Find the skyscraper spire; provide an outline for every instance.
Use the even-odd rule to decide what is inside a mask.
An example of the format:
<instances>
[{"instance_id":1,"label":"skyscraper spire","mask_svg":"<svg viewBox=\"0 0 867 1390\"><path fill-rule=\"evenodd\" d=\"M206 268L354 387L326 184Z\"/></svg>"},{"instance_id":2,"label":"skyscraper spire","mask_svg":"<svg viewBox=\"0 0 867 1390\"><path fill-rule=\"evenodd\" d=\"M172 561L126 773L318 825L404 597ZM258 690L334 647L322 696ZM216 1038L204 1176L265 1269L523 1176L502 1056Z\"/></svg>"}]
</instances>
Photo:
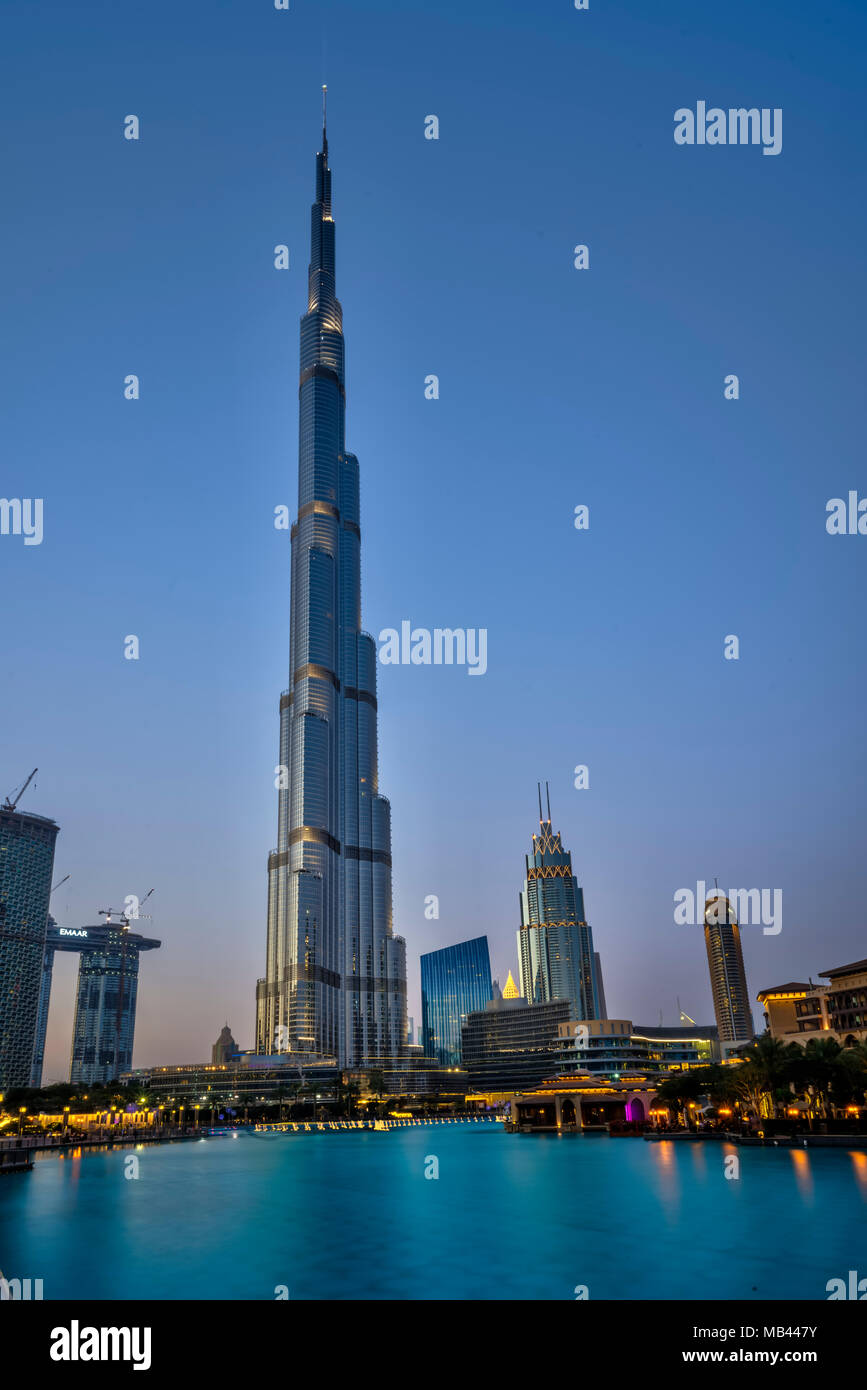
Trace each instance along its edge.
<instances>
[{"instance_id":1,"label":"skyscraper spire","mask_svg":"<svg viewBox=\"0 0 867 1390\"><path fill-rule=\"evenodd\" d=\"M323 86L323 148L316 156L316 190L312 209L307 311L300 320L298 515L292 530L288 689L280 696L280 765L288 770L279 793L277 847L270 853L266 974L257 987L257 1052L304 1053L335 1057L342 1067L399 1056L406 1041L405 942L392 931L390 806L378 789L376 644L361 627L359 472L357 458L345 449L345 390L342 309L336 294L335 238L326 129L326 90Z\"/></svg>"}]
</instances>

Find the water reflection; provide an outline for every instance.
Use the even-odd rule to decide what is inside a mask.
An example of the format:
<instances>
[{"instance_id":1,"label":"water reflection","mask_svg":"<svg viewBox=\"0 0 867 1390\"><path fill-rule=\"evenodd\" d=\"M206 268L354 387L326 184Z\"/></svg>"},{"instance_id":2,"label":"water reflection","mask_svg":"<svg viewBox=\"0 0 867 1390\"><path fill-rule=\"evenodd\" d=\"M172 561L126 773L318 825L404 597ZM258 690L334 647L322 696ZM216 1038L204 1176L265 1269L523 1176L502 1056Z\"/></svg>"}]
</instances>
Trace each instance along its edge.
<instances>
[{"instance_id":1,"label":"water reflection","mask_svg":"<svg viewBox=\"0 0 867 1390\"><path fill-rule=\"evenodd\" d=\"M854 1172L856 1184L863 1199L867 1201L867 1155L864 1151L852 1150L849 1154Z\"/></svg>"},{"instance_id":2,"label":"water reflection","mask_svg":"<svg viewBox=\"0 0 867 1390\"><path fill-rule=\"evenodd\" d=\"M814 1194L813 1176L811 1166L809 1153L808 1149L790 1149L789 1153L794 1169L797 1187L802 1198L807 1205L812 1205Z\"/></svg>"},{"instance_id":3,"label":"water reflection","mask_svg":"<svg viewBox=\"0 0 867 1390\"><path fill-rule=\"evenodd\" d=\"M654 1164L654 1172L656 1193L672 1225L676 1224L680 1214L681 1194L680 1176L675 1141L663 1140L652 1145Z\"/></svg>"}]
</instances>

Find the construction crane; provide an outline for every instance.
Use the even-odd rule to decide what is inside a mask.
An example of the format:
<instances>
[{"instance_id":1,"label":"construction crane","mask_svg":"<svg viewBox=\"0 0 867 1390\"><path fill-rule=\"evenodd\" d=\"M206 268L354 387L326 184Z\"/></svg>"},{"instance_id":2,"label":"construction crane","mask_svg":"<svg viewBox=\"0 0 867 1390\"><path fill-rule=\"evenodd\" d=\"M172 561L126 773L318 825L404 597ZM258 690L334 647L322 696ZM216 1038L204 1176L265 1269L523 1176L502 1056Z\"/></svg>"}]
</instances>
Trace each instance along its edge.
<instances>
[{"instance_id":1,"label":"construction crane","mask_svg":"<svg viewBox=\"0 0 867 1390\"><path fill-rule=\"evenodd\" d=\"M59 881L51 888L51 894L64 883L70 879L71 875L67 874L64 878Z\"/></svg>"},{"instance_id":2,"label":"construction crane","mask_svg":"<svg viewBox=\"0 0 867 1390\"><path fill-rule=\"evenodd\" d=\"M18 792L13 802L8 795L3 804L2 809L6 811L14 811L17 805L30 783L38 772L38 768L34 768Z\"/></svg>"}]
</instances>

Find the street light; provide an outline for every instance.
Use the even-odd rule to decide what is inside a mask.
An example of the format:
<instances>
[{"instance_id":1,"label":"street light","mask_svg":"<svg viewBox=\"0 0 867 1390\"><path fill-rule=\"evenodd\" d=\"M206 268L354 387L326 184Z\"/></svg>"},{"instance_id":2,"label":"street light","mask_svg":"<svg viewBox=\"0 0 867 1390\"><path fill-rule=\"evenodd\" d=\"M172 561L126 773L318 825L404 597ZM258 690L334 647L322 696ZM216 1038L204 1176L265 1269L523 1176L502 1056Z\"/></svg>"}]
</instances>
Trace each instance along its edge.
<instances>
[{"instance_id":1,"label":"street light","mask_svg":"<svg viewBox=\"0 0 867 1390\"><path fill-rule=\"evenodd\" d=\"M26 1107L19 1107L19 1126L18 1133L20 1137L23 1133L23 1127L24 1117L27 1112Z\"/></svg>"}]
</instances>

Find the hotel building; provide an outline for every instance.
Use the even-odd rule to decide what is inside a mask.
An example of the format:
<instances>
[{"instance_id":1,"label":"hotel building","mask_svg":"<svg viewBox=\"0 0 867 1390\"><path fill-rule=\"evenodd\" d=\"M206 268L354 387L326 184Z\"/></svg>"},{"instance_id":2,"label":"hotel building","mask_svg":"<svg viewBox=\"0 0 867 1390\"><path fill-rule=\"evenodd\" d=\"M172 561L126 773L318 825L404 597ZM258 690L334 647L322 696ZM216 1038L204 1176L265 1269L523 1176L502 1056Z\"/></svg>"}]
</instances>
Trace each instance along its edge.
<instances>
[{"instance_id":1,"label":"hotel building","mask_svg":"<svg viewBox=\"0 0 867 1390\"><path fill-rule=\"evenodd\" d=\"M780 1040L804 1045L814 1036L832 1037L843 1046L856 1042L867 1040L867 959L818 973L829 984L816 984L810 979L806 982L792 982L759 992L757 999L764 1009L764 1021L772 1036Z\"/></svg>"}]
</instances>

